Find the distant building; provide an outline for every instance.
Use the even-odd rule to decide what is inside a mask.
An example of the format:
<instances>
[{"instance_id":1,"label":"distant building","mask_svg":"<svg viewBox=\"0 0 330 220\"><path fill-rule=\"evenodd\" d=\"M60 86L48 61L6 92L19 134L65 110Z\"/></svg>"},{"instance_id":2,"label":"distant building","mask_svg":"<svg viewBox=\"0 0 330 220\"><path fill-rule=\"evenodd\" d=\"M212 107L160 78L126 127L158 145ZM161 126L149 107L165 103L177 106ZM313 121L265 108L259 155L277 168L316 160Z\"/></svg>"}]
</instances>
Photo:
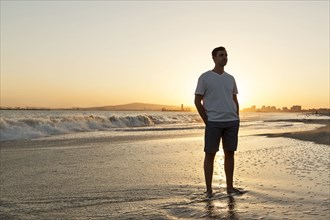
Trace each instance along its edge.
<instances>
[{"instance_id":1,"label":"distant building","mask_svg":"<svg viewBox=\"0 0 330 220\"><path fill-rule=\"evenodd\" d=\"M302 106L300 105L295 105L290 108L286 107L278 108L275 107L277 106L266 106L264 105L260 108L258 108L254 105L248 108L245 108L240 111L245 112L313 112L317 114L328 115L330 115L330 109L326 108L312 109L302 109Z\"/></svg>"},{"instance_id":2,"label":"distant building","mask_svg":"<svg viewBox=\"0 0 330 220\"><path fill-rule=\"evenodd\" d=\"M296 112L298 112L302 110L302 106L296 105L295 105L291 107L291 111Z\"/></svg>"},{"instance_id":3,"label":"distant building","mask_svg":"<svg viewBox=\"0 0 330 220\"><path fill-rule=\"evenodd\" d=\"M268 111L268 108L267 107L263 105L261 108L261 111Z\"/></svg>"},{"instance_id":4,"label":"distant building","mask_svg":"<svg viewBox=\"0 0 330 220\"><path fill-rule=\"evenodd\" d=\"M178 107L168 108L164 107L160 110L165 111L182 111L186 112L187 111L191 111L191 108L187 107L184 107L184 106L182 103L180 107Z\"/></svg>"}]
</instances>

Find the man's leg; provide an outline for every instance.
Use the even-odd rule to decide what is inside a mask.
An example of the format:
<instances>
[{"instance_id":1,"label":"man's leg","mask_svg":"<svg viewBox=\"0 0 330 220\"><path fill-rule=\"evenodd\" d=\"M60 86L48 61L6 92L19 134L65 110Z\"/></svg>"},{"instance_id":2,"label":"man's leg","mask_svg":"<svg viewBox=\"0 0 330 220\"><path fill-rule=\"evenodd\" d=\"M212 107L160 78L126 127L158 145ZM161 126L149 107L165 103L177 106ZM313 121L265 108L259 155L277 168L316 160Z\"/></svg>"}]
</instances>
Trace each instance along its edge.
<instances>
[{"instance_id":1,"label":"man's leg","mask_svg":"<svg viewBox=\"0 0 330 220\"><path fill-rule=\"evenodd\" d=\"M225 158L224 163L224 167L226 176L227 192L231 192L234 189L233 184L234 165L234 151L228 151L224 150Z\"/></svg>"},{"instance_id":2,"label":"man's leg","mask_svg":"<svg viewBox=\"0 0 330 220\"><path fill-rule=\"evenodd\" d=\"M211 196L212 194L212 185L213 171L214 163L215 153L205 153L204 164L204 169L205 179L207 191L208 196Z\"/></svg>"},{"instance_id":3,"label":"man's leg","mask_svg":"<svg viewBox=\"0 0 330 220\"><path fill-rule=\"evenodd\" d=\"M223 145L224 153L225 157L224 166L226 177L227 189L227 193L231 194L232 193L240 193L240 191L239 190L234 188L233 184L234 166L234 158L235 152L237 149L238 139L239 121L232 121L234 122L230 122L229 126L224 129L223 138Z\"/></svg>"}]
</instances>

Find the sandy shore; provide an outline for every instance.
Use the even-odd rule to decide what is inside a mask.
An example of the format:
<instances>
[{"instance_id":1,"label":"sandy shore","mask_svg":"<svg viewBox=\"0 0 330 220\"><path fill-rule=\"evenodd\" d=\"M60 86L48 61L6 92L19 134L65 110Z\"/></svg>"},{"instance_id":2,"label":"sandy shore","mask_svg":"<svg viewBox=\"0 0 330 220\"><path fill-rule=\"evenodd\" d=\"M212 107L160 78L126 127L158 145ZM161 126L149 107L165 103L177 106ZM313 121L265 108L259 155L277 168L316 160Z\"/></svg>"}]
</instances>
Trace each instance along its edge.
<instances>
[{"instance_id":1,"label":"sandy shore","mask_svg":"<svg viewBox=\"0 0 330 220\"><path fill-rule=\"evenodd\" d=\"M295 132L286 133L270 134L263 134L261 135L266 135L269 137L285 137L292 138L305 141L311 141L318 144L330 145L330 121L328 120L290 120L294 122L312 123L325 125L323 127L316 129L307 131Z\"/></svg>"},{"instance_id":2,"label":"sandy shore","mask_svg":"<svg viewBox=\"0 0 330 220\"><path fill-rule=\"evenodd\" d=\"M326 125L326 126L311 131L307 131L290 133L272 134L268 135L268 137L287 137L301 140L306 141L311 141L315 143L320 144L330 145L330 125Z\"/></svg>"},{"instance_id":3,"label":"sandy shore","mask_svg":"<svg viewBox=\"0 0 330 220\"><path fill-rule=\"evenodd\" d=\"M287 138L282 134L272 138L261 136L241 136L238 150L236 154L235 185L249 192L241 196L227 197L224 192L223 155L220 151L216 158L214 182L214 190L221 196L211 201L204 200L203 155L203 138L202 131L194 136L161 136L153 139L119 140L94 139L11 142L1 144L1 186L0 219L309 219L329 219L330 215L329 169L330 151L327 145ZM308 131L307 135L323 132L324 128L314 131Z\"/></svg>"}]
</instances>

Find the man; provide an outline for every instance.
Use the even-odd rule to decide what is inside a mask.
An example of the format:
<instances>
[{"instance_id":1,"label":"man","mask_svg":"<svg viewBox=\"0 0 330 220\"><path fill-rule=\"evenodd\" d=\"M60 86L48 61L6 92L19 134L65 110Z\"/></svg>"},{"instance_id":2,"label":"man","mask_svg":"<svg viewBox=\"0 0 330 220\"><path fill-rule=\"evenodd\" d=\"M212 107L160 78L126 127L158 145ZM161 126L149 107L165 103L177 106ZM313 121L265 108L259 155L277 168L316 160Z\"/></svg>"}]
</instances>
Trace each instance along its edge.
<instances>
[{"instance_id":1,"label":"man","mask_svg":"<svg viewBox=\"0 0 330 220\"><path fill-rule=\"evenodd\" d=\"M204 164L204 170L206 186L206 193L207 197L212 197L213 193L212 188L212 183L214 159L217 151L219 151L219 146L221 138L225 157L224 164L224 168L226 176L227 192L228 194L237 193L241 193L239 190L233 187L234 159L234 152L237 150L239 123L239 104L237 98L238 91L234 77L224 71L224 67L227 63L227 53L225 47L217 47L212 52L212 56L215 66L213 70L210 70L204 73L199 77L197 87L195 93L195 104L198 111L206 126L205 129L205 142L204 149L205 153Z\"/></svg>"}]
</instances>

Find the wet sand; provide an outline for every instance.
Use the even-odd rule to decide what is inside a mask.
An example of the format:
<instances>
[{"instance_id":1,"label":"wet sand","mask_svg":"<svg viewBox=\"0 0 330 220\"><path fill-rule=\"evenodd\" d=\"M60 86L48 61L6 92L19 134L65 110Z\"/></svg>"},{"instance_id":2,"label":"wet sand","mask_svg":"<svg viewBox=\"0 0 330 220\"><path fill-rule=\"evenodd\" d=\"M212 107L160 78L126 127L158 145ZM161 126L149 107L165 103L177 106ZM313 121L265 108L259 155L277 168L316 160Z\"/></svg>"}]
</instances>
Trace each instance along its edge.
<instances>
[{"instance_id":1,"label":"wet sand","mask_svg":"<svg viewBox=\"0 0 330 220\"><path fill-rule=\"evenodd\" d=\"M204 200L203 153L203 138L202 131L194 136L177 137L179 136L131 140L112 140L100 139L10 142L1 144L1 186L0 219L329 219L330 215L329 169L330 151L327 145L314 143L312 138L307 141L296 140L282 135L272 138L264 136L241 136L238 150L236 154L235 185L249 192L241 196L226 197L224 190L223 154L219 152L216 157L214 181L214 190L220 195L218 199L208 201ZM309 134L320 131L308 131Z\"/></svg>"},{"instance_id":2,"label":"wet sand","mask_svg":"<svg viewBox=\"0 0 330 220\"><path fill-rule=\"evenodd\" d=\"M266 136L271 137L285 137L292 138L305 141L311 141L315 143L320 144L330 145L330 126L329 124L322 127L311 131L307 131L288 133L273 134L269 134Z\"/></svg>"},{"instance_id":3,"label":"wet sand","mask_svg":"<svg viewBox=\"0 0 330 220\"><path fill-rule=\"evenodd\" d=\"M323 127L308 131L294 132L287 133L267 134L262 134L260 135L265 135L269 137L285 137L292 138L305 141L311 141L318 144L330 145L330 121L328 120L290 120L293 122L297 122L321 124L324 125Z\"/></svg>"}]
</instances>

